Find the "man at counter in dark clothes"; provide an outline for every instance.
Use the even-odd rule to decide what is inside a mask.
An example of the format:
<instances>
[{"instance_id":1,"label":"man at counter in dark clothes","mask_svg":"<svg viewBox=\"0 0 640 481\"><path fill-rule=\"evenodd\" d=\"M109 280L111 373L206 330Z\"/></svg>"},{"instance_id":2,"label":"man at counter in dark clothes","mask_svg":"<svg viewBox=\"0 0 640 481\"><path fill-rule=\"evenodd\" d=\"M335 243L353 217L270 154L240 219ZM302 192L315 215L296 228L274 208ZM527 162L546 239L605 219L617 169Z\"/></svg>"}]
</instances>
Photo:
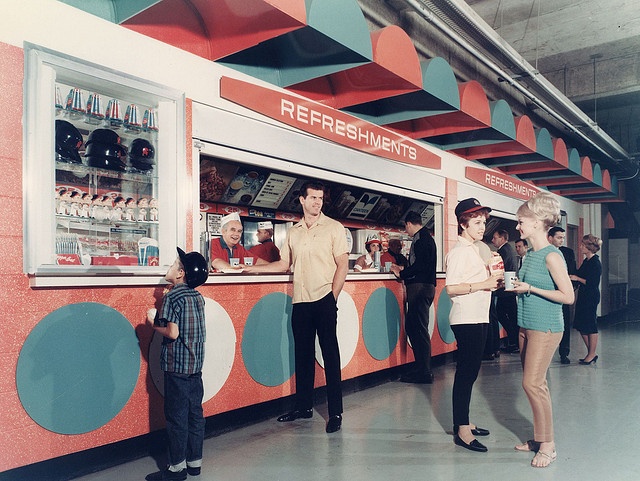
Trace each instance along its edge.
<instances>
[{"instance_id":1,"label":"man at counter in dark clothes","mask_svg":"<svg viewBox=\"0 0 640 481\"><path fill-rule=\"evenodd\" d=\"M388 242L388 247L387 251L382 254L381 259L381 266L384 266L386 262L390 262L393 264L404 267L408 264L408 260L406 258L401 252L403 247L403 243L401 239L397 238L391 238Z\"/></svg>"},{"instance_id":2,"label":"man at counter in dark clothes","mask_svg":"<svg viewBox=\"0 0 640 481\"><path fill-rule=\"evenodd\" d=\"M409 212L405 217L405 229L408 235L412 237L412 242L407 266L392 265L391 269L395 276L404 281L406 292L407 311L405 317L405 329L411 343L415 358L414 369L402 376L400 380L408 383L431 384L434 378L431 368L431 343L428 330L429 316L429 310L435 295L436 273L436 244L427 228L422 226L422 219L419 213Z\"/></svg>"},{"instance_id":3,"label":"man at counter in dark clothes","mask_svg":"<svg viewBox=\"0 0 640 481\"><path fill-rule=\"evenodd\" d=\"M301 418L309 419L313 416L313 399L315 364L315 339L317 334L325 366L329 418L326 427L326 433L333 433L341 429L343 408L342 399L340 354L337 336L337 300L345 282L348 269L348 247L344 227L338 222L324 215L321 210L324 202L325 185L318 181L308 181L302 185L299 198L303 212L302 220L289 229L285 243L282 247L280 260L267 265L248 267L246 272L283 272L293 267L293 302L292 321L295 349L296 404L294 410L280 416L277 422L289 422Z\"/></svg>"},{"instance_id":4,"label":"man at counter in dark clothes","mask_svg":"<svg viewBox=\"0 0 640 481\"><path fill-rule=\"evenodd\" d=\"M496 316L499 324L503 326L507 333L506 345L503 350L509 353L515 353L519 352L518 344L519 328L517 324L517 294L507 291L503 287L493 292L495 303ZM503 260L505 272L518 272L518 257L514 249L509 243L509 235L507 231L503 229L499 229L494 232L492 239L492 243ZM499 326L496 326L497 330L498 344L499 342Z\"/></svg>"},{"instance_id":5,"label":"man at counter in dark clothes","mask_svg":"<svg viewBox=\"0 0 640 481\"><path fill-rule=\"evenodd\" d=\"M516 252L518 256L518 268L516 272L518 272L526 255L528 248L528 243L526 239L519 239L515 241L515 246Z\"/></svg>"},{"instance_id":6,"label":"man at counter in dark clothes","mask_svg":"<svg viewBox=\"0 0 640 481\"><path fill-rule=\"evenodd\" d=\"M548 238L549 242L560 250L564 257L567 267L569 275L576 275L577 269L575 255L574 251L570 248L563 245L565 241L566 233L562 227L556 226L548 230ZM564 324L564 332L559 347L559 353L562 364L570 364L570 360L568 356L570 352L570 336L572 325L572 318L574 305L563 304L562 308ZM575 281L572 282L575 291L580 284Z\"/></svg>"},{"instance_id":7,"label":"man at counter in dark clothes","mask_svg":"<svg viewBox=\"0 0 640 481\"><path fill-rule=\"evenodd\" d=\"M280 253L278 248L273 242L273 225L271 221L265 221L263 222L259 222L256 236L259 244L253 247L249 250L250 254L257 258L265 260L267 262L274 262L280 259Z\"/></svg>"},{"instance_id":8,"label":"man at counter in dark clothes","mask_svg":"<svg viewBox=\"0 0 640 481\"><path fill-rule=\"evenodd\" d=\"M245 258L253 256L239 243L242 236L243 228L239 214L233 213L222 217L221 222L221 238L212 239L210 251L211 266L218 271L235 268L240 268L244 267ZM229 260L233 258L239 259L240 265L232 267ZM255 259L255 264L265 264L267 261L260 259Z\"/></svg>"}]
</instances>

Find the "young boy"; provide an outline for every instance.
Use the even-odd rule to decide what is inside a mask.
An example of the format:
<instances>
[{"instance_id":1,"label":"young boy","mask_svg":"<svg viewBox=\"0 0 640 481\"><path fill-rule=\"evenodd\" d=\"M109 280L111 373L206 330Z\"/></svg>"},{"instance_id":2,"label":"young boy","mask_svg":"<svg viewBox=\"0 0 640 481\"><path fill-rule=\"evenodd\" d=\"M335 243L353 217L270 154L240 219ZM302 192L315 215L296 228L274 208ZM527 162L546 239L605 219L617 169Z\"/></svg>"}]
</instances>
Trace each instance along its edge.
<instances>
[{"instance_id":1,"label":"young boy","mask_svg":"<svg viewBox=\"0 0 640 481\"><path fill-rule=\"evenodd\" d=\"M186 480L188 474L194 476L200 475L202 461L202 452L205 424L202 407L203 387L201 371L203 366L206 331L205 326L204 298L195 288L203 284L208 278L208 266L203 256L196 252L186 253L177 247L178 257L166 274L165 279L171 286L169 291L164 296L160 310L153 308L149 309L147 315L147 323L157 332L164 336L161 357L161 367L164 372L164 410L169 441L169 466L164 470L146 476L146 481Z\"/></svg>"}]
</instances>

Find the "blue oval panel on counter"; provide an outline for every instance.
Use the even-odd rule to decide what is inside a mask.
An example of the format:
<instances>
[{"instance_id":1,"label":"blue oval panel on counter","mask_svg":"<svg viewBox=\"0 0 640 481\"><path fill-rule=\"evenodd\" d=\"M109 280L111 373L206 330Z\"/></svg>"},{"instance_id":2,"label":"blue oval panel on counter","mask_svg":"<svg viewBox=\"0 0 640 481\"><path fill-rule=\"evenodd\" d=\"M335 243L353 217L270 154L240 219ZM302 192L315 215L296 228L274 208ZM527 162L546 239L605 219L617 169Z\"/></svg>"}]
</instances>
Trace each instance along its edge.
<instances>
[{"instance_id":1,"label":"blue oval panel on counter","mask_svg":"<svg viewBox=\"0 0 640 481\"><path fill-rule=\"evenodd\" d=\"M45 429L62 434L80 434L94 430L104 425L116 416L129 400L137 381L140 368L140 350L134 328L122 314L108 306L96 303L78 303L59 308L42 319L28 336L22 348L18 359L16 379L20 401L31 418Z\"/></svg>"},{"instance_id":2,"label":"blue oval panel on counter","mask_svg":"<svg viewBox=\"0 0 640 481\"><path fill-rule=\"evenodd\" d=\"M455 336L449 324L449 315L452 307L452 303L451 299L444 288L443 288L438 299L437 319L438 327L438 331L442 339L445 343L450 344L455 341Z\"/></svg>"},{"instance_id":3,"label":"blue oval panel on counter","mask_svg":"<svg viewBox=\"0 0 640 481\"><path fill-rule=\"evenodd\" d=\"M363 319L363 336L365 345L368 351L374 359L381 360L387 359L391 354L397 345L399 337L401 316L400 309L396 298L393 292L386 288L382 287L377 289L372 293L367 302L364 310Z\"/></svg>"},{"instance_id":4,"label":"blue oval panel on counter","mask_svg":"<svg viewBox=\"0 0 640 481\"><path fill-rule=\"evenodd\" d=\"M248 372L255 381L266 386L277 386L283 383L293 375L295 369L294 346L293 334L291 325L292 303L291 297L282 293L271 293L261 298L254 306L248 316L242 336L242 351L243 361Z\"/></svg>"}]
</instances>

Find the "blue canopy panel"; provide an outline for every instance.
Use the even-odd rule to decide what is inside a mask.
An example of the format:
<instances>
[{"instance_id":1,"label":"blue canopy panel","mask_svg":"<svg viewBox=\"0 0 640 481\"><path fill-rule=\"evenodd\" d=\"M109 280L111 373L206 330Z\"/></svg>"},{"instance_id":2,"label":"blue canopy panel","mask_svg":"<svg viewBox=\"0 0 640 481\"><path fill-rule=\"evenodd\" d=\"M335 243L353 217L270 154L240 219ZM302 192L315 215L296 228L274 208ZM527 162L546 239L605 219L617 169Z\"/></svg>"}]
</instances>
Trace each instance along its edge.
<instances>
[{"instance_id":1,"label":"blue canopy panel","mask_svg":"<svg viewBox=\"0 0 640 481\"><path fill-rule=\"evenodd\" d=\"M61 2L114 23L119 24L125 21L150 7L162 1L163 0L58 0Z\"/></svg>"},{"instance_id":2,"label":"blue canopy panel","mask_svg":"<svg viewBox=\"0 0 640 481\"><path fill-rule=\"evenodd\" d=\"M247 49L222 58L217 62L229 67L281 87L285 87L371 62L373 57L371 40L367 24L363 14L355 0L306 0L307 14L307 26L265 41Z\"/></svg>"},{"instance_id":3,"label":"blue canopy panel","mask_svg":"<svg viewBox=\"0 0 640 481\"><path fill-rule=\"evenodd\" d=\"M466 131L424 139L423 140L444 150L453 150L511 141L516 139L516 130L514 118L511 110L507 102L501 99L490 103L491 119L491 125L481 129Z\"/></svg>"},{"instance_id":4,"label":"blue canopy panel","mask_svg":"<svg viewBox=\"0 0 640 481\"><path fill-rule=\"evenodd\" d=\"M460 110L460 99L455 76L449 64L443 58L437 57L430 60L421 62L422 79L423 85L421 90L376 100L343 108L341 110L378 125L383 125Z\"/></svg>"},{"instance_id":5,"label":"blue canopy panel","mask_svg":"<svg viewBox=\"0 0 640 481\"><path fill-rule=\"evenodd\" d=\"M516 164L543 162L553 160L554 156L554 150L551 135L545 127L540 129L535 129L536 147L535 152L527 153L522 153L486 159L482 159L482 163L488 166L501 168L500 167Z\"/></svg>"},{"instance_id":6,"label":"blue canopy panel","mask_svg":"<svg viewBox=\"0 0 640 481\"><path fill-rule=\"evenodd\" d=\"M535 183L536 185L545 187L553 185L558 185L561 181L565 184L581 184L591 182L583 176L581 158L579 152L574 147L567 150L568 156L568 167L563 169L549 170L542 170L531 172L524 172L518 175L519 178Z\"/></svg>"}]
</instances>

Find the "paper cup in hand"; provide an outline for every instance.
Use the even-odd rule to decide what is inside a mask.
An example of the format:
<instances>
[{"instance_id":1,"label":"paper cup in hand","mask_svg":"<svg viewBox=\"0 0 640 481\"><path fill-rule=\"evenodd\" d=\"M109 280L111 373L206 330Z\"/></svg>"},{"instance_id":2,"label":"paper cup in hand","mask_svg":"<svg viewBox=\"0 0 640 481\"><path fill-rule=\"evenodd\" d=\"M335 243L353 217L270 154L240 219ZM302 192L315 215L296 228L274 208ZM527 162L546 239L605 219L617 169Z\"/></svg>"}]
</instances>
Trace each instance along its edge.
<instances>
[{"instance_id":1,"label":"paper cup in hand","mask_svg":"<svg viewBox=\"0 0 640 481\"><path fill-rule=\"evenodd\" d=\"M515 289L515 287L514 282L518 282L518 278L515 272L511 271L507 271L504 275L504 282L505 290L511 290Z\"/></svg>"}]
</instances>

